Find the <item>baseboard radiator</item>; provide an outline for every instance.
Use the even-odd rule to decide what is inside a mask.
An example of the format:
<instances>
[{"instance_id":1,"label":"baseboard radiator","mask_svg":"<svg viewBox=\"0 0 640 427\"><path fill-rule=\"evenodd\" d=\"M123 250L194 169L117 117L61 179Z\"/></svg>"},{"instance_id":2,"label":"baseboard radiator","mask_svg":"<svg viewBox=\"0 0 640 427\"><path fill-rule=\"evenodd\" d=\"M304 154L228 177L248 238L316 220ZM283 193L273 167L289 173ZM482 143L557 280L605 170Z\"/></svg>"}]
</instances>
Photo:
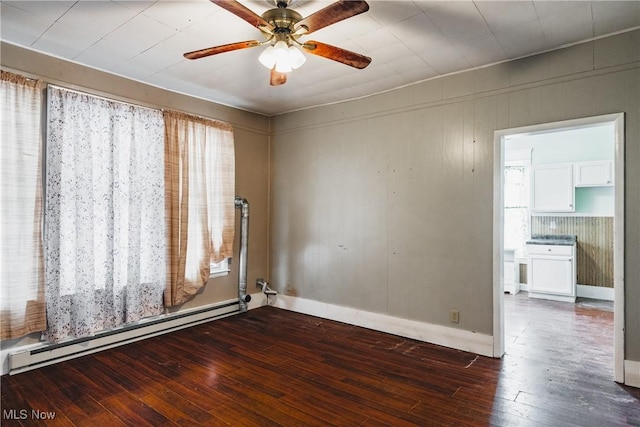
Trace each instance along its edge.
<instances>
[{"instance_id":1,"label":"baseboard radiator","mask_svg":"<svg viewBox=\"0 0 640 427\"><path fill-rule=\"evenodd\" d=\"M239 300L231 300L222 303L182 312L169 314L143 320L135 324L125 326L89 337L56 344L46 344L9 354L9 373L12 375L45 366L79 357L178 330L232 315L240 312Z\"/></svg>"}]
</instances>

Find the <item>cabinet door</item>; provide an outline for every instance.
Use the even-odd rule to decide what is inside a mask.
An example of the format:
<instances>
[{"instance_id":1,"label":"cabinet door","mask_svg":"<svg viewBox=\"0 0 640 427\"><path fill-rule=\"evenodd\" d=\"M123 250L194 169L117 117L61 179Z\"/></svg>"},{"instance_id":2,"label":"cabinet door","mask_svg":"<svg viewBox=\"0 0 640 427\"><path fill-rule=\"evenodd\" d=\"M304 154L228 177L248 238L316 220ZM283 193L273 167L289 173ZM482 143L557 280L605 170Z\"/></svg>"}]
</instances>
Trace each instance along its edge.
<instances>
[{"instance_id":1,"label":"cabinet door","mask_svg":"<svg viewBox=\"0 0 640 427\"><path fill-rule=\"evenodd\" d=\"M532 167L531 174L531 209L535 212L575 212L574 201L575 193L573 183L573 169L571 164L564 164L562 165L549 165Z\"/></svg>"},{"instance_id":2,"label":"cabinet door","mask_svg":"<svg viewBox=\"0 0 640 427\"><path fill-rule=\"evenodd\" d=\"M530 290L535 292L560 295L574 296L575 292L573 273L573 257L553 256L544 257L532 256L528 267L529 271L529 282Z\"/></svg>"},{"instance_id":3,"label":"cabinet door","mask_svg":"<svg viewBox=\"0 0 640 427\"><path fill-rule=\"evenodd\" d=\"M594 162L582 162L574 164L575 178L575 187L596 186L605 186L613 184L612 163L611 161L596 161Z\"/></svg>"}]
</instances>

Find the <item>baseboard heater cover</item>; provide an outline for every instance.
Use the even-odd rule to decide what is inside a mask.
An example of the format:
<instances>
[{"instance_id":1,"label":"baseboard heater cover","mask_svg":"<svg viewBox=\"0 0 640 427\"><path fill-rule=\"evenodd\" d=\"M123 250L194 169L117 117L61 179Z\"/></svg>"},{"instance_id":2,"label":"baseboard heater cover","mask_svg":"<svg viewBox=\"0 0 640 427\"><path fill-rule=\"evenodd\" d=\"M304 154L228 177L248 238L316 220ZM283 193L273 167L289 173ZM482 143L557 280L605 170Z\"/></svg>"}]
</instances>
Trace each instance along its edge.
<instances>
[{"instance_id":1,"label":"baseboard heater cover","mask_svg":"<svg viewBox=\"0 0 640 427\"><path fill-rule=\"evenodd\" d=\"M155 318L101 333L94 336L55 344L46 344L42 346L9 354L9 374L12 375L90 354L156 336L175 331L239 313L240 309L238 300L232 300L226 302L191 310L187 312L164 315L159 318Z\"/></svg>"}]
</instances>

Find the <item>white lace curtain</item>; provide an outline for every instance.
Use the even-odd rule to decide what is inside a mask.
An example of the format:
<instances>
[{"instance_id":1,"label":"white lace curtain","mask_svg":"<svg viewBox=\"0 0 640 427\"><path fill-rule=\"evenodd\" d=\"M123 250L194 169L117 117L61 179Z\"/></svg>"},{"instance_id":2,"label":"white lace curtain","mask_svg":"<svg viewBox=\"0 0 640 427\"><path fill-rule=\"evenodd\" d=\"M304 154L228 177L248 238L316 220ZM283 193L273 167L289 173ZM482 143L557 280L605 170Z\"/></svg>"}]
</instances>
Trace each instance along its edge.
<instances>
[{"instance_id":1,"label":"white lace curtain","mask_svg":"<svg viewBox=\"0 0 640 427\"><path fill-rule=\"evenodd\" d=\"M11 339L45 329L45 315L42 237L42 190L41 100L42 82L2 71L0 81L0 103L1 119L0 124L2 147L0 153L0 257L0 339Z\"/></svg>"},{"instance_id":2,"label":"white lace curtain","mask_svg":"<svg viewBox=\"0 0 640 427\"><path fill-rule=\"evenodd\" d=\"M90 336L99 331L161 313L163 309L163 293L166 282L166 247L164 203L164 129L162 112L108 100L60 88L49 86L48 97L45 240L47 317L48 327L44 335L49 341L59 341L65 338Z\"/></svg>"}]
</instances>

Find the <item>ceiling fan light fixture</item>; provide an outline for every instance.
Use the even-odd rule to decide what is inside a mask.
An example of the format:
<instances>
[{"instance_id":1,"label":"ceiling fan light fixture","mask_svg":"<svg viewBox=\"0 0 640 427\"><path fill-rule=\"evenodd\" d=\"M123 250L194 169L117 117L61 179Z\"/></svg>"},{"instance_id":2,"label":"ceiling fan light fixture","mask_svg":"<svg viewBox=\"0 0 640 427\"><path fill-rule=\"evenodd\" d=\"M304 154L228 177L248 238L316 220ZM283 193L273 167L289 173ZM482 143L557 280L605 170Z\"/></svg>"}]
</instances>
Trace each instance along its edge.
<instances>
[{"instance_id":1,"label":"ceiling fan light fixture","mask_svg":"<svg viewBox=\"0 0 640 427\"><path fill-rule=\"evenodd\" d=\"M287 43L281 40L280 40L273 46L274 50L273 49L273 54L275 58L276 64L280 62L288 61L289 57L288 51L288 47Z\"/></svg>"},{"instance_id":2,"label":"ceiling fan light fixture","mask_svg":"<svg viewBox=\"0 0 640 427\"><path fill-rule=\"evenodd\" d=\"M275 66L275 70L280 73L286 73L291 72L293 68L291 66L288 60L284 60L286 61L277 61Z\"/></svg>"},{"instance_id":3,"label":"ceiling fan light fixture","mask_svg":"<svg viewBox=\"0 0 640 427\"><path fill-rule=\"evenodd\" d=\"M303 65L306 61L306 56L302 53L300 49L292 45L288 49L289 58L292 69L296 69Z\"/></svg>"},{"instance_id":4,"label":"ceiling fan light fixture","mask_svg":"<svg viewBox=\"0 0 640 427\"><path fill-rule=\"evenodd\" d=\"M280 73L287 73L302 66L307 61L305 56L296 46L288 46L286 41L280 40L274 45L266 48L259 57L259 60L262 65L269 69L273 69L275 66L275 70Z\"/></svg>"},{"instance_id":5,"label":"ceiling fan light fixture","mask_svg":"<svg viewBox=\"0 0 640 427\"><path fill-rule=\"evenodd\" d=\"M276 61L276 57L274 51L274 47L272 46L268 46L261 54L258 59L260 63L264 66L269 69L272 69L275 65Z\"/></svg>"}]
</instances>

